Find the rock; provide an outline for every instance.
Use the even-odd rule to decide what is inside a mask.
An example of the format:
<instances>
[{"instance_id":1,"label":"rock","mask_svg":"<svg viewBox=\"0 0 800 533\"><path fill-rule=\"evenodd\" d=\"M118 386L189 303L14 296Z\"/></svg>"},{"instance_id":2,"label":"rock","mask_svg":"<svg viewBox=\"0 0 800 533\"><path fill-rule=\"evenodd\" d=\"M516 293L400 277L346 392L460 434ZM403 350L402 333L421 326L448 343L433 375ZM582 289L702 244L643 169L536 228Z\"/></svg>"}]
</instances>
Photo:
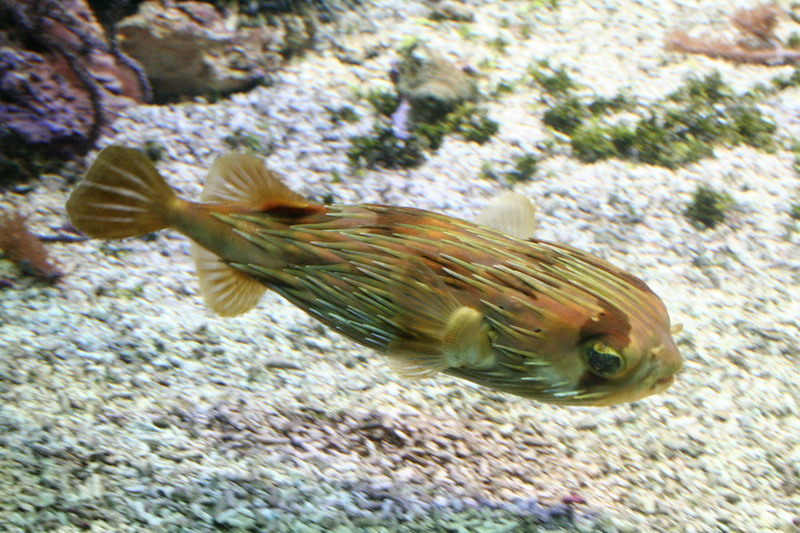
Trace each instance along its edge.
<instances>
[{"instance_id":1,"label":"rock","mask_svg":"<svg viewBox=\"0 0 800 533\"><path fill-rule=\"evenodd\" d=\"M214 517L214 523L224 527L246 529L256 526L256 521L254 513L245 507L239 506L234 508L228 509L220 513Z\"/></svg>"},{"instance_id":2,"label":"rock","mask_svg":"<svg viewBox=\"0 0 800 533\"><path fill-rule=\"evenodd\" d=\"M138 388L146 388L151 385L153 380L150 375L145 372L137 372L131 379L131 385L132 385Z\"/></svg>"},{"instance_id":3,"label":"rock","mask_svg":"<svg viewBox=\"0 0 800 533\"><path fill-rule=\"evenodd\" d=\"M142 4L137 14L122 20L117 28L121 49L141 63L153 88L155 102L163 102L201 95L211 98L224 94L250 89L263 81L269 72L275 70L281 57L269 47L275 42L268 27L229 29L219 11L209 4L190 1L167 5L152 0Z\"/></svg>"},{"instance_id":4,"label":"rock","mask_svg":"<svg viewBox=\"0 0 800 533\"><path fill-rule=\"evenodd\" d=\"M433 20L449 20L459 22L474 22L474 14L470 7L456 2L446 0L440 2L434 3L428 16Z\"/></svg>"},{"instance_id":5,"label":"rock","mask_svg":"<svg viewBox=\"0 0 800 533\"><path fill-rule=\"evenodd\" d=\"M22 179L37 174L41 167L33 162L68 159L86 153L120 110L146 96L146 83L140 75L137 64L119 53L108 43L104 30L93 16L84 0L0 0L0 147L0 180Z\"/></svg>"},{"instance_id":6,"label":"rock","mask_svg":"<svg viewBox=\"0 0 800 533\"><path fill-rule=\"evenodd\" d=\"M436 52L425 46L417 43L402 50L400 60L394 68L393 76L401 101L406 100L410 105L410 120L415 123L419 122L431 124L440 120L459 105L477 98L477 88L472 77Z\"/></svg>"}]
</instances>

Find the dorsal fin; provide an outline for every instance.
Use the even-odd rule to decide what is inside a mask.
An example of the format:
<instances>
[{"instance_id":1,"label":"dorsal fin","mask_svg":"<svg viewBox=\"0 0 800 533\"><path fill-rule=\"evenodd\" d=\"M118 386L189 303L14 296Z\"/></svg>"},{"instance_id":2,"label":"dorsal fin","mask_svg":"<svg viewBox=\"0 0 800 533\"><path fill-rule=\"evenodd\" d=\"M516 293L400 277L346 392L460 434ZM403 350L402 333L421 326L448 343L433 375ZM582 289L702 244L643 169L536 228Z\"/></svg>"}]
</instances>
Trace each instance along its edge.
<instances>
[{"instance_id":1,"label":"dorsal fin","mask_svg":"<svg viewBox=\"0 0 800 533\"><path fill-rule=\"evenodd\" d=\"M495 198L487 204L475 219L475 223L484 226L497 230L507 235L527 240L533 237L536 229L535 210L530 199L518 193L508 192Z\"/></svg>"},{"instance_id":2,"label":"dorsal fin","mask_svg":"<svg viewBox=\"0 0 800 533\"><path fill-rule=\"evenodd\" d=\"M233 316L241 314L255 306L266 290L265 286L225 263L218 256L193 242L192 247L192 254L195 261L201 292L205 303L213 310L221 316Z\"/></svg>"},{"instance_id":3,"label":"dorsal fin","mask_svg":"<svg viewBox=\"0 0 800 533\"><path fill-rule=\"evenodd\" d=\"M300 195L286 187L273 172L267 169L262 159L252 154L237 152L231 152L218 157L209 169L204 189L200 196L201 201L207 203L220 203L244 205L257 210L266 210L276 207L306 208L310 203Z\"/></svg>"}]
</instances>

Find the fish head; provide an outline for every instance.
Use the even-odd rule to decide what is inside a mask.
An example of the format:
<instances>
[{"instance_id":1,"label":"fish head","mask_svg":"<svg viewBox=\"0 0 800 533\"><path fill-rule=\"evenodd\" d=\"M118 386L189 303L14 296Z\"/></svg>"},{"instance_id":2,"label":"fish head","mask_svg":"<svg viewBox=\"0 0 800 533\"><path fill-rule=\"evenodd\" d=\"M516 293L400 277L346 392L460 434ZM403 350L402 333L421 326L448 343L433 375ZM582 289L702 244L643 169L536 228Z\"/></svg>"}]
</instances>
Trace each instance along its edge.
<instances>
[{"instance_id":1,"label":"fish head","mask_svg":"<svg viewBox=\"0 0 800 533\"><path fill-rule=\"evenodd\" d=\"M583 366L582 373L573 385L577 394L568 402L577 405L605 406L634 401L663 392L673 384L676 374L682 369L683 361L667 323L666 327L644 327L632 330L625 341L618 336L611 334L595 336L580 342L577 347L578 359Z\"/></svg>"},{"instance_id":2,"label":"fish head","mask_svg":"<svg viewBox=\"0 0 800 533\"><path fill-rule=\"evenodd\" d=\"M682 358L673 338L680 328L671 328L669 315L663 302L643 281L597 258L567 247L547 243L551 265L537 266L538 270L528 269L530 286L537 284L536 289L509 299L525 303L516 307L503 305L515 312L504 315L515 335L502 335L497 345L512 345L516 354L523 354L524 366L531 370L508 380L508 391L549 403L584 406L604 406L639 400L667 389L683 366ZM491 316L496 324L502 318Z\"/></svg>"}]
</instances>

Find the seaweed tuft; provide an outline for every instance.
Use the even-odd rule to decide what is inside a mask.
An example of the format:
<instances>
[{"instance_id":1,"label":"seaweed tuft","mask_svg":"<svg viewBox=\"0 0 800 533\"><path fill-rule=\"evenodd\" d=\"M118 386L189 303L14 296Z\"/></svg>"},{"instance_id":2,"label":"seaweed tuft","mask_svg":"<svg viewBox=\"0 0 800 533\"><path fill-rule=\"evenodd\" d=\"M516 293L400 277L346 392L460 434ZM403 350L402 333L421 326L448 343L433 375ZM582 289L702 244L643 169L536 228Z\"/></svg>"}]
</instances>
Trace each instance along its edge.
<instances>
[{"instance_id":1,"label":"seaweed tuft","mask_svg":"<svg viewBox=\"0 0 800 533\"><path fill-rule=\"evenodd\" d=\"M726 212L733 204L732 198L728 194L719 192L706 185L699 185L693 195L692 200L685 209L684 214L691 223L706 229L711 229L715 227L720 223L724 222L726 217Z\"/></svg>"},{"instance_id":2,"label":"seaweed tuft","mask_svg":"<svg viewBox=\"0 0 800 533\"><path fill-rule=\"evenodd\" d=\"M243 149L262 154L270 152L270 147L265 145L258 136L252 134L239 129L223 138L223 141L229 145L232 149Z\"/></svg>"},{"instance_id":3,"label":"seaweed tuft","mask_svg":"<svg viewBox=\"0 0 800 533\"><path fill-rule=\"evenodd\" d=\"M591 115L587 106L577 97L571 95L554 105L544 113L543 120L545 124L555 130L568 135L573 134Z\"/></svg>"},{"instance_id":4,"label":"seaweed tuft","mask_svg":"<svg viewBox=\"0 0 800 533\"><path fill-rule=\"evenodd\" d=\"M514 165L512 170L506 172L506 176L509 182L513 183L530 181L534 176L538 170L539 159L535 154L529 153L525 153L514 160Z\"/></svg>"},{"instance_id":5,"label":"seaweed tuft","mask_svg":"<svg viewBox=\"0 0 800 533\"><path fill-rule=\"evenodd\" d=\"M336 124L344 122L349 123L353 123L359 121L359 115L353 107L348 105L337 106L339 107L328 106L324 106L328 114L330 121Z\"/></svg>"},{"instance_id":6,"label":"seaweed tuft","mask_svg":"<svg viewBox=\"0 0 800 533\"><path fill-rule=\"evenodd\" d=\"M426 160L426 152L439 150L446 134L460 134L464 140L481 144L488 142L499 130L499 124L488 116L487 110L478 103L480 95L470 73L455 66L420 42L413 41L399 50L400 58L390 73L397 91L375 90L359 94L371 104L377 116L371 134L352 137L348 157L352 166L382 167L391 168L418 166Z\"/></svg>"},{"instance_id":7,"label":"seaweed tuft","mask_svg":"<svg viewBox=\"0 0 800 533\"><path fill-rule=\"evenodd\" d=\"M488 117L486 110L472 103L464 103L451 113L446 116L444 121L448 131L459 133L468 141L480 144L484 144L490 140L499 130L499 124L495 121Z\"/></svg>"},{"instance_id":8,"label":"seaweed tuft","mask_svg":"<svg viewBox=\"0 0 800 533\"><path fill-rule=\"evenodd\" d=\"M351 146L346 154L351 166L358 167L374 168L378 166L386 168L410 168L420 166L425 160L424 147L417 136L412 135L407 139L399 139L390 126L379 122L374 128L371 135L357 136L351 138Z\"/></svg>"},{"instance_id":9,"label":"seaweed tuft","mask_svg":"<svg viewBox=\"0 0 800 533\"><path fill-rule=\"evenodd\" d=\"M161 161L165 154L166 150L165 146L161 143L157 141L150 139L146 139L142 145L142 149L151 161L156 162Z\"/></svg>"},{"instance_id":10,"label":"seaweed tuft","mask_svg":"<svg viewBox=\"0 0 800 533\"><path fill-rule=\"evenodd\" d=\"M573 80L565 69L558 67L552 67L546 59L538 62L533 66L528 71L534 82L546 93L552 96L566 96L573 90L577 88L577 83Z\"/></svg>"},{"instance_id":11,"label":"seaweed tuft","mask_svg":"<svg viewBox=\"0 0 800 533\"><path fill-rule=\"evenodd\" d=\"M737 95L724 81L718 72L704 77L688 79L683 86L663 100L645 108L636 105L623 95L597 99L587 102L569 92L557 98L543 116L544 123L553 129L569 136L575 158L587 163L615 157L674 169L712 155L716 145L730 146L744 144L768 151L774 147L775 124L766 118L759 109L752 94ZM623 111L638 112L640 119L615 120L615 114Z\"/></svg>"}]
</instances>

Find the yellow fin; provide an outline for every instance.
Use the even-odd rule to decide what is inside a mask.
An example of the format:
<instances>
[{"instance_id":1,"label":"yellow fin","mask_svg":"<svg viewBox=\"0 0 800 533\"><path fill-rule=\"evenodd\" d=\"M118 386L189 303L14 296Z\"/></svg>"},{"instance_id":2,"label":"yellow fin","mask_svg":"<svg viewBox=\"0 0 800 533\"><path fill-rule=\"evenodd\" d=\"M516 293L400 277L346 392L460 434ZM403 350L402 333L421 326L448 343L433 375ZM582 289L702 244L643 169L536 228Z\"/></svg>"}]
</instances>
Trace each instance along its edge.
<instances>
[{"instance_id":1,"label":"yellow fin","mask_svg":"<svg viewBox=\"0 0 800 533\"><path fill-rule=\"evenodd\" d=\"M205 303L213 310L221 316L233 316L241 314L249 310L256 305L266 290L265 286L228 265L217 256L199 245L192 242L192 253L195 263L201 291Z\"/></svg>"},{"instance_id":2,"label":"yellow fin","mask_svg":"<svg viewBox=\"0 0 800 533\"><path fill-rule=\"evenodd\" d=\"M526 240L533 237L536 229L535 210L530 199L518 193L508 192L493 199L478 215L475 220L476 224L491 228L511 236Z\"/></svg>"},{"instance_id":3,"label":"yellow fin","mask_svg":"<svg viewBox=\"0 0 800 533\"><path fill-rule=\"evenodd\" d=\"M413 380L428 378L450 367L450 365L439 348L424 340L403 340L393 341L387 354L387 359L390 369L402 377Z\"/></svg>"},{"instance_id":4,"label":"yellow fin","mask_svg":"<svg viewBox=\"0 0 800 533\"><path fill-rule=\"evenodd\" d=\"M452 367L464 366L477 367L491 366L494 362L492 352L489 331L489 327L482 313L470 307L465 306L456 310L449 318L442 339L442 351Z\"/></svg>"},{"instance_id":5,"label":"yellow fin","mask_svg":"<svg viewBox=\"0 0 800 533\"><path fill-rule=\"evenodd\" d=\"M281 182L274 172L267 169L263 160L252 154L237 152L231 152L218 157L209 169L204 189L199 197L201 201L207 203L232 203L251 207L260 210L278 206L303 208L309 206L309 202L300 195L292 191Z\"/></svg>"},{"instance_id":6,"label":"yellow fin","mask_svg":"<svg viewBox=\"0 0 800 533\"><path fill-rule=\"evenodd\" d=\"M146 155L135 149L119 146L109 146L101 150L83 179L73 191L65 204L70 221L74 227L91 237L113 239L142 235L167 227L167 214L176 204L175 194Z\"/></svg>"},{"instance_id":7,"label":"yellow fin","mask_svg":"<svg viewBox=\"0 0 800 533\"><path fill-rule=\"evenodd\" d=\"M438 332L428 339L399 339L392 342L388 354L390 368L401 376L411 379L420 379L430 377L448 368L466 366L477 368L491 366L494 362L491 347L489 328L481 312L467 306L462 306L448 314L440 315L438 323L430 325L439 327Z\"/></svg>"}]
</instances>

